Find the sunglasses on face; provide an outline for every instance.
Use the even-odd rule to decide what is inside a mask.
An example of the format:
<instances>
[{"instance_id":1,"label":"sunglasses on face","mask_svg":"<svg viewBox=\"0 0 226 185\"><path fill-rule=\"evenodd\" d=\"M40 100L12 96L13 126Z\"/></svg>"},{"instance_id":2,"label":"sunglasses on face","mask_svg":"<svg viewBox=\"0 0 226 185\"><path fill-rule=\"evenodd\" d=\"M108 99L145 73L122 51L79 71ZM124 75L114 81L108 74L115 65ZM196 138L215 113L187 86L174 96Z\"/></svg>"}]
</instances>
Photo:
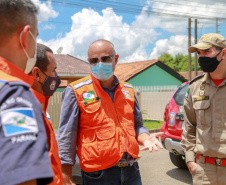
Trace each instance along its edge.
<instances>
[{"instance_id":1,"label":"sunglasses on face","mask_svg":"<svg viewBox=\"0 0 226 185\"><path fill-rule=\"evenodd\" d=\"M108 63L112 62L112 58L116 55L111 55L113 56L102 56L100 59L102 60L100 61L104 63ZM99 58L89 58L89 61L91 65L96 65L99 61Z\"/></svg>"}]
</instances>

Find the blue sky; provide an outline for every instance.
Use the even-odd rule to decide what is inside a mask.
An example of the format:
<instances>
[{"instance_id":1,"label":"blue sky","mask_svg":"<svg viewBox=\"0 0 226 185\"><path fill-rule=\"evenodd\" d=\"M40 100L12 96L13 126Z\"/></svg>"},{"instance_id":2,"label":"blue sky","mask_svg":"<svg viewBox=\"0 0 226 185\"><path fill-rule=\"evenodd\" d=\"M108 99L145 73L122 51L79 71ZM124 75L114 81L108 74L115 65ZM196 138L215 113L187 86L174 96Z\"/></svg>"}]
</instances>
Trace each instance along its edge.
<instances>
[{"instance_id":1,"label":"blue sky","mask_svg":"<svg viewBox=\"0 0 226 185\"><path fill-rule=\"evenodd\" d=\"M38 17L39 23L39 33L38 42L45 44L51 48L55 54L59 47L63 47L62 54L69 54L81 59L86 60L88 47L94 41L101 38L109 40L115 45L116 51L120 56L119 63L128 62L139 61L158 58L162 53L167 52L174 56L178 53L187 54L188 42L188 17L192 16L192 36L194 36L194 18L198 18L198 40L204 33L216 32L216 18L218 18L218 29L219 33L226 37L226 22L225 24L226 12L223 7L225 7L226 3L224 0L192 0L188 1L182 0L96 0L42 0L33 0L36 5L39 6L40 12Z\"/></svg>"}]
</instances>

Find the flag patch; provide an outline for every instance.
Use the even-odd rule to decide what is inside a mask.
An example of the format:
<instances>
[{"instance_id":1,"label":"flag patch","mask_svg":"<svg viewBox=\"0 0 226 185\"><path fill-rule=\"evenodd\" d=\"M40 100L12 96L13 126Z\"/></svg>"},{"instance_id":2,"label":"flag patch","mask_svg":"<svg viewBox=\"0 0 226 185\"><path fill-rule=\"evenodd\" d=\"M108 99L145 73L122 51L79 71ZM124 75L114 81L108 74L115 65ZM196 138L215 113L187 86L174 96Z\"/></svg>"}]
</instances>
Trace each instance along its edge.
<instances>
[{"instance_id":1,"label":"flag patch","mask_svg":"<svg viewBox=\"0 0 226 185\"><path fill-rule=\"evenodd\" d=\"M131 96L128 90L122 89L123 95L124 93L125 98L131 99Z\"/></svg>"},{"instance_id":2,"label":"flag patch","mask_svg":"<svg viewBox=\"0 0 226 185\"><path fill-rule=\"evenodd\" d=\"M1 112L1 120L4 132L4 133L6 137L11 136L27 133L36 133L38 132L38 128L36 120L34 116L33 109L31 108L16 108L12 109L9 109Z\"/></svg>"},{"instance_id":3,"label":"flag patch","mask_svg":"<svg viewBox=\"0 0 226 185\"><path fill-rule=\"evenodd\" d=\"M85 101L95 98L94 91L90 91L86 93L83 93L83 97L84 101Z\"/></svg>"}]
</instances>

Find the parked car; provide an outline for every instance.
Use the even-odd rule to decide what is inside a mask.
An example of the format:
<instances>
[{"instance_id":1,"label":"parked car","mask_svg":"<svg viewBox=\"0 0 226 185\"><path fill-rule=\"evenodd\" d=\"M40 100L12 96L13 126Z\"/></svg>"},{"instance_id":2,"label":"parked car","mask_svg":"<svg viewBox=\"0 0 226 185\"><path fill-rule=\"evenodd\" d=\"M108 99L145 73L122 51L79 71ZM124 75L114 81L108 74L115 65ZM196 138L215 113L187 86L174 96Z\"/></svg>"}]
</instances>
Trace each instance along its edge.
<instances>
[{"instance_id":1,"label":"parked car","mask_svg":"<svg viewBox=\"0 0 226 185\"><path fill-rule=\"evenodd\" d=\"M163 123L161 127L161 132L164 132L164 134L161 138L162 143L165 148L165 149L169 151L169 155L172 163L179 168L186 169L187 167L185 160L185 154L183 149L180 143L181 139L181 135L183 131L183 122L184 118L183 111L183 106L185 95L187 91L189 84L189 82L183 82L175 92L166 106L164 114L164 119Z\"/></svg>"}]
</instances>

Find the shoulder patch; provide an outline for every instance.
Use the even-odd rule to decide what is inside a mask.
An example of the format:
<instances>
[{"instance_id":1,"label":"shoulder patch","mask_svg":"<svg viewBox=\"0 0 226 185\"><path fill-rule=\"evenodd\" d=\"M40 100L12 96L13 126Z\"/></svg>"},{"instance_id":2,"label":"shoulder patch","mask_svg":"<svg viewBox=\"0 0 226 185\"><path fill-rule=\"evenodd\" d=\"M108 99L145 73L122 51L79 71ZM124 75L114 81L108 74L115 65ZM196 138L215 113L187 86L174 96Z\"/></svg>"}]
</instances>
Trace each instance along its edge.
<instances>
[{"instance_id":1,"label":"shoulder patch","mask_svg":"<svg viewBox=\"0 0 226 185\"><path fill-rule=\"evenodd\" d=\"M73 86L75 90L82 87L82 86L91 84L92 82L91 78L90 80L89 78L88 80L80 82L77 84L73 85Z\"/></svg>"},{"instance_id":2,"label":"shoulder patch","mask_svg":"<svg viewBox=\"0 0 226 185\"><path fill-rule=\"evenodd\" d=\"M190 85L197 80L204 76L204 73L203 73L199 75L198 75L191 80L189 84Z\"/></svg>"},{"instance_id":3,"label":"shoulder patch","mask_svg":"<svg viewBox=\"0 0 226 185\"><path fill-rule=\"evenodd\" d=\"M124 83L123 82L124 87L133 88L132 85Z\"/></svg>"},{"instance_id":4,"label":"shoulder patch","mask_svg":"<svg viewBox=\"0 0 226 185\"><path fill-rule=\"evenodd\" d=\"M37 122L34 115L33 110L32 108L26 108L22 107L20 108L16 108L5 110L1 112L1 120L4 133L5 137L17 135L27 133L37 133L38 131L38 127Z\"/></svg>"},{"instance_id":5,"label":"shoulder patch","mask_svg":"<svg viewBox=\"0 0 226 185\"><path fill-rule=\"evenodd\" d=\"M7 82L8 81L1 80L0 81L0 90Z\"/></svg>"}]
</instances>

